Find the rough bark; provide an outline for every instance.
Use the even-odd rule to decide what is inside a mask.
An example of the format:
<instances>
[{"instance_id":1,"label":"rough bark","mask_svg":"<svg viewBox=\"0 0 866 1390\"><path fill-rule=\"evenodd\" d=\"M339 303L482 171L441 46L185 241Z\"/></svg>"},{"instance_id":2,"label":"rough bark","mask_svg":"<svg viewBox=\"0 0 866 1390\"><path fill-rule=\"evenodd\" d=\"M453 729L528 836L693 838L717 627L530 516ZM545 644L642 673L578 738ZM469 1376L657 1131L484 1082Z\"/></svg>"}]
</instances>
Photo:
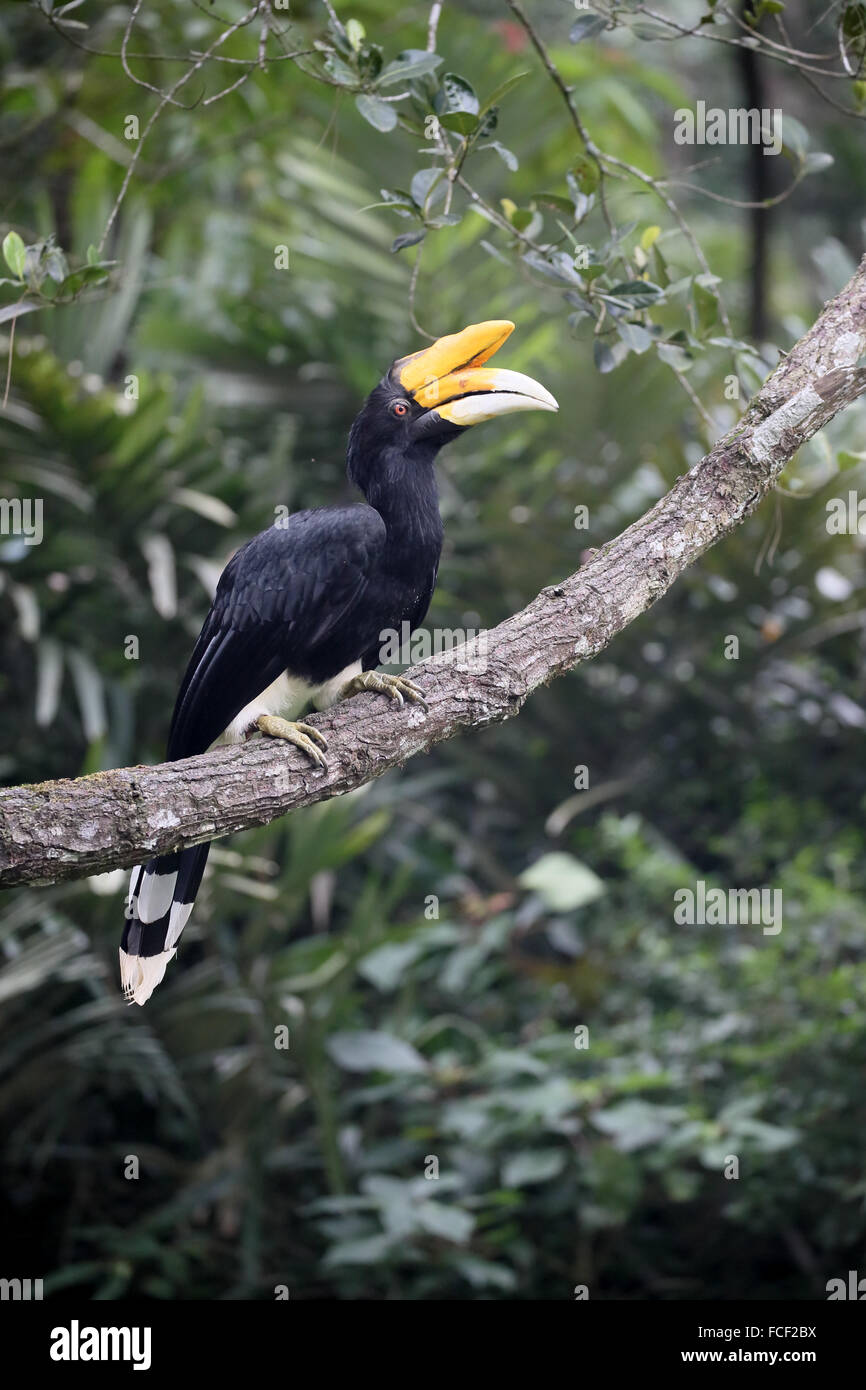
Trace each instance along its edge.
<instances>
[{"instance_id":1,"label":"rough bark","mask_svg":"<svg viewBox=\"0 0 866 1390\"><path fill-rule=\"evenodd\" d=\"M328 772L314 770L296 749L259 738L177 763L110 771L74 780L61 780L0 791L0 886L60 881L132 865L152 856L269 822L284 813L346 793L463 730L514 717L533 690L602 651L616 635L654 603L687 567L753 512L798 448L866 390L866 369L855 366L866 350L866 257L855 275L766 381L736 426L642 518L596 552L577 573L545 589L524 609L489 632L484 662L462 648L420 664L408 674L424 688L430 709L394 708L380 696L364 694L312 719L329 740Z\"/></svg>"}]
</instances>

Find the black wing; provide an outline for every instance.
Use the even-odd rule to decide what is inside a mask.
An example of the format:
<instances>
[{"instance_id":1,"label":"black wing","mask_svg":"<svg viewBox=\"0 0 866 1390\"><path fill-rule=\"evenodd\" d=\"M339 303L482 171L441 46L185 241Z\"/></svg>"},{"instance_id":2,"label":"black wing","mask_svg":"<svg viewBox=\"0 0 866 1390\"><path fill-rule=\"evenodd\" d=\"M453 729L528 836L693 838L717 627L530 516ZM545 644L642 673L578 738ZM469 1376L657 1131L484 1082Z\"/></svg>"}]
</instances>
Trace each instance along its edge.
<instances>
[{"instance_id":1,"label":"black wing","mask_svg":"<svg viewBox=\"0 0 866 1390\"><path fill-rule=\"evenodd\" d=\"M336 666L318 679L334 675L362 653L344 650L353 611L360 604L385 542L385 524L375 509L362 505L295 513L252 539L234 555L221 576L211 608L190 659L175 706L166 754L171 761L205 751L237 714L287 668L299 676L316 679L315 659L332 644Z\"/></svg>"}]
</instances>

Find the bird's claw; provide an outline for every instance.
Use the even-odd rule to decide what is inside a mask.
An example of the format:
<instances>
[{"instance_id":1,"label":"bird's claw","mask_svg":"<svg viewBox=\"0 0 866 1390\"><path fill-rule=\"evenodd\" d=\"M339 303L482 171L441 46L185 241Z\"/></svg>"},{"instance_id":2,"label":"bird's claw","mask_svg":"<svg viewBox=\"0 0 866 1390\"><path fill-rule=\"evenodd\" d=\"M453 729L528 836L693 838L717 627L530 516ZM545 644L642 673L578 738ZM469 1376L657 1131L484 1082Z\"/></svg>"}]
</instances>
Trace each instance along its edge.
<instances>
[{"instance_id":1,"label":"bird's claw","mask_svg":"<svg viewBox=\"0 0 866 1390\"><path fill-rule=\"evenodd\" d=\"M423 693L415 684L404 677L371 671L365 671L357 675L344 685L340 692L340 700L346 699L366 691L378 692L387 695L389 699L402 707L405 700L421 706L426 712L428 708Z\"/></svg>"},{"instance_id":2,"label":"bird's claw","mask_svg":"<svg viewBox=\"0 0 866 1390\"><path fill-rule=\"evenodd\" d=\"M287 741L305 752L315 765L327 771L327 763L321 750L327 750L327 741L320 731L313 726L302 722L289 721L277 716L261 714L255 722L255 727L267 736Z\"/></svg>"}]
</instances>

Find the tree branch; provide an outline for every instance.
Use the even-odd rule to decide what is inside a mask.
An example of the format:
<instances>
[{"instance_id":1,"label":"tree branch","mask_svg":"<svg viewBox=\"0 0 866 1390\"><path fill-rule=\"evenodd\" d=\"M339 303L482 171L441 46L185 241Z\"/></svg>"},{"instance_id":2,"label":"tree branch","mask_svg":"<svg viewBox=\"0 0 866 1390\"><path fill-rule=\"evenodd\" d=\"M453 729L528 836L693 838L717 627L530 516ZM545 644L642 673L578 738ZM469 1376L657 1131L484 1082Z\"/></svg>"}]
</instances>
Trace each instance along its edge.
<instances>
[{"instance_id":1,"label":"tree branch","mask_svg":"<svg viewBox=\"0 0 866 1390\"><path fill-rule=\"evenodd\" d=\"M770 491L783 467L803 444L866 390L866 369L855 366L866 350L866 257L854 276L766 381L736 426L642 518L594 554L580 571L541 592L529 606L487 634L486 651L476 642L422 663L409 673L426 692L429 710L393 708L378 696L362 695L312 719L329 740L328 772L314 770L295 748L260 739L176 763L103 772L86 777L0 791L0 886L67 880L141 862L152 856L266 823L282 814L353 790L465 729L482 727L515 716L532 691L602 651L616 635L653 604L691 563L743 521Z\"/></svg>"}]
</instances>

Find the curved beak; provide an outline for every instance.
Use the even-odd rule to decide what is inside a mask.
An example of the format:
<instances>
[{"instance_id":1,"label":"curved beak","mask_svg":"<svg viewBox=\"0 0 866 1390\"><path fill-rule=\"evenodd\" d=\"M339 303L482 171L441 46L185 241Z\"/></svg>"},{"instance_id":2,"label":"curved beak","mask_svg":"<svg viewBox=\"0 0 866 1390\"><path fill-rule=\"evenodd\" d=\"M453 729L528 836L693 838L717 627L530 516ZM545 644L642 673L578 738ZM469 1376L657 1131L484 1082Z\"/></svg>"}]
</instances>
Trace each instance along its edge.
<instances>
[{"instance_id":1,"label":"curved beak","mask_svg":"<svg viewBox=\"0 0 866 1390\"><path fill-rule=\"evenodd\" d=\"M463 428L502 415L528 410L558 410L556 399L539 383L522 373L483 366L503 345L515 326L507 320L493 320L469 326L458 333L440 338L428 348L397 361L392 369L392 375L417 403L443 421Z\"/></svg>"}]
</instances>

